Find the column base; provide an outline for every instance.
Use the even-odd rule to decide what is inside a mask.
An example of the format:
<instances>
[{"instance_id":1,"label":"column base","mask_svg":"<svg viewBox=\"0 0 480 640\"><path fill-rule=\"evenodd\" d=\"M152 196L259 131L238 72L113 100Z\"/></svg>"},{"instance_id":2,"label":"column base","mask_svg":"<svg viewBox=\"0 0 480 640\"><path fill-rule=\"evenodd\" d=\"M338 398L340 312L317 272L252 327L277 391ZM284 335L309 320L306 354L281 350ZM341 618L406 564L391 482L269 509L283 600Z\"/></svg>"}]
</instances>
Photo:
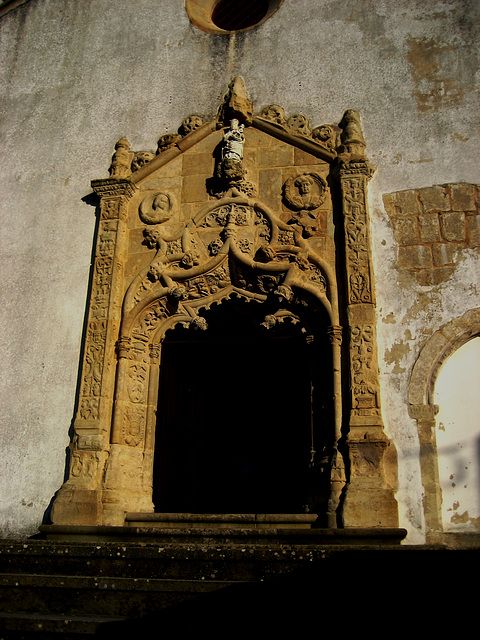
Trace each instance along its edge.
<instances>
[{"instance_id":1,"label":"column base","mask_svg":"<svg viewBox=\"0 0 480 640\"><path fill-rule=\"evenodd\" d=\"M394 528L398 527L398 506L393 490L389 489L379 489L357 488L351 486L347 487L345 499L343 505L343 523L344 527L365 527L374 528L379 527L390 528Z\"/></svg>"},{"instance_id":2,"label":"column base","mask_svg":"<svg viewBox=\"0 0 480 640\"><path fill-rule=\"evenodd\" d=\"M61 488L56 496L52 507L51 516L52 523L56 525L86 525L90 526L101 525L103 521L102 490L81 489L81 488L65 486Z\"/></svg>"}]
</instances>

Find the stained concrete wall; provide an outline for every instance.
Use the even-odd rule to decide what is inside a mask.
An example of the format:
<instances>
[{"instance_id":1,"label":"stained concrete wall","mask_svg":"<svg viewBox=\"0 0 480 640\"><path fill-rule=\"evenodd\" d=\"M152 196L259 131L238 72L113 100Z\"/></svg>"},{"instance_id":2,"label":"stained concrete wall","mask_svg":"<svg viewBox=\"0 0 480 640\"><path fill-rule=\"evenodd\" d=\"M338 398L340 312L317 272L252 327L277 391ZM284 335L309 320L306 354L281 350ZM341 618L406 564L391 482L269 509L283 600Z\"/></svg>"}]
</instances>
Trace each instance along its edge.
<instances>
[{"instance_id":1,"label":"stained concrete wall","mask_svg":"<svg viewBox=\"0 0 480 640\"><path fill-rule=\"evenodd\" d=\"M425 540L417 429L406 408L409 374L423 343L438 327L479 304L477 250L465 247L455 256L455 268L446 280L436 285L420 284L413 274L400 272L398 241L382 196L390 193L452 183L478 183L478 2L449 0L285 0L277 13L257 29L227 37L196 30L188 20L182 0L30 0L0 17L2 116L1 120L2 296L2 401L1 450L2 481L0 525L4 536L34 534L53 495L62 484L68 435L73 413L94 227L94 210L88 197L91 179L105 177L115 142L125 134L134 149L154 149L161 134L175 131L185 116L196 113L209 118L215 113L232 75L242 75L257 112L271 102L282 105L288 115L301 112L314 124L338 123L347 107L361 112L369 159L378 168L370 184L370 204L377 289L379 345L384 421L399 453L399 502L402 525L409 530L408 542Z\"/></svg>"}]
</instances>

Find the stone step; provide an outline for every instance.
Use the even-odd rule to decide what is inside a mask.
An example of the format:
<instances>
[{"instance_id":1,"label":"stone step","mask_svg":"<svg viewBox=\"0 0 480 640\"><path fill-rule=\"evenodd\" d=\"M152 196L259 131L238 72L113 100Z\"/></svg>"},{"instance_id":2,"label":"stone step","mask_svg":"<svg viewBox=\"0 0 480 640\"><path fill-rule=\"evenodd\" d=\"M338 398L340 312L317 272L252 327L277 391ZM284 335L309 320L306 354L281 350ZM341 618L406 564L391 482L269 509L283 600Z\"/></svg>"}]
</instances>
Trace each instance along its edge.
<instances>
[{"instance_id":1,"label":"stone step","mask_svg":"<svg viewBox=\"0 0 480 640\"><path fill-rule=\"evenodd\" d=\"M262 526L252 526L252 522L242 525L240 521L228 521L219 526L219 521L202 519L197 522L193 519L158 520L155 514L148 514L152 518L137 519L137 514L129 514L130 519L122 526L79 526L43 525L39 527L41 536L47 540L63 541L108 542L149 542L154 543L191 544L206 543L226 546L252 544L266 546L303 545L364 546L381 545L385 546L400 545L407 532L400 528L365 528L331 529L311 528L310 524L288 527L284 521L270 522L261 522ZM180 516L190 514L174 514Z\"/></svg>"},{"instance_id":2,"label":"stone step","mask_svg":"<svg viewBox=\"0 0 480 640\"><path fill-rule=\"evenodd\" d=\"M98 616L63 616L54 614L17 612L10 613L0 612L0 638L14 640L32 638L36 640L60 637L65 640L67 636L71 640L78 638L98 637L105 625L119 625L124 623L129 619L122 617Z\"/></svg>"},{"instance_id":3,"label":"stone step","mask_svg":"<svg viewBox=\"0 0 480 640\"><path fill-rule=\"evenodd\" d=\"M200 594L226 587L232 583L215 580L174 580L162 579L105 577L65 575L40 575L21 573L23 574L0 574L0 600L1 610L5 612L17 611L69 615L102 615L127 617L144 615L154 610L159 610Z\"/></svg>"},{"instance_id":4,"label":"stone step","mask_svg":"<svg viewBox=\"0 0 480 640\"><path fill-rule=\"evenodd\" d=\"M327 618L345 623L345 610L354 627L372 607L405 607L412 601L421 601L426 584L411 576L427 575L429 583L454 584L458 566L473 566L478 560L478 551L453 551L438 547L389 545L329 545L296 543L263 542L230 543L221 537L196 535L177 538L181 543L154 542L154 538L138 542L91 542L40 540L0 541L0 630L8 625L8 632L0 633L1 640L51 638L74 639L91 636L87 622L99 619L95 637L119 638L170 636L186 636L205 628L212 637L244 638L247 633L281 634L318 633ZM44 633L25 627L45 621L57 630ZM61 620L78 620L77 630L66 622Z\"/></svg>"},{"instance_id":5,"label":"stone step","mask_svg":"<svg viewBox=\"0 0 480 640\"><path fill-rule=\"evenodd\" d=\"M300 566L321 560L325 553L321 547L315 546L291 545L278 546L243 544L227 545L216 539L215 544L204 540L192 540L179 543L111 543L61 542L36 540L23 542L13 541L0 543L0 573L87 576L108 577L204 580L208 579L238 581L264 580L295 569Z\"/></svg>"}]
</instances>

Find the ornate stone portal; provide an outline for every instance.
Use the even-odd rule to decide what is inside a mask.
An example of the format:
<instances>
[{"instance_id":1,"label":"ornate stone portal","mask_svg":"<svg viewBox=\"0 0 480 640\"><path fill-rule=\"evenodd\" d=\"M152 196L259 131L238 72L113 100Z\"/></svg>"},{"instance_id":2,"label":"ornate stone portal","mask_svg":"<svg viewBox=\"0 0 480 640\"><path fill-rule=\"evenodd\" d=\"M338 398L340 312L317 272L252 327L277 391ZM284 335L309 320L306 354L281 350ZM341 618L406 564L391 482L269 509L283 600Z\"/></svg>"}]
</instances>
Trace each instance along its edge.
<instances>
[{"instance_id":1,"label":"ornate stone portal","mask_svg":"<svg viewBox=\"0 0 480 640\"><path fill-rule=\"evenodd\" d=\"M376 345L374 286L368 235L367 184L374 170L364 155L365 146L358 113L348 110L339 125L323 125L312 129L303 115L286 117L282 108L272 104L256 116L240 79L234 78L216 117L206 123L197 115L187 118L176 133L162 136L155 151L132 152L126 138L117 143L108 178L91 182L100 201L99 217L78 408L70 450L70 475L56 496L51 512L54 525L123 525L128 511L153 513L159 455L157 418L168 404L168 395L160 393L170 373L160 366L165 339L180 328L185 340L209 331L209 319L235 299L252 312L244 323L270 336L285 335L287 325L305 345L324 345L305 360L312 369L310 398L299 398L298 414L308 412L310 435L304 468L310 472L305 509L317 513L320 527L398 527L395 491L396 459L394 447L384 435L380 405ZM274 374L264 365L261 373L269 383L265 405L279 403L297 388L288 381L296 374L286 369ZM218 383L237 364L227 349L210 357L218 359ZM236 407L228 399L222 403L224 438L232 444L230 428ZM200 381L206 370L201 362L184 362ZM299 427L285 423L280 431L294 443ZM246 378L240 402L247 405L254 395ZM190 391L179 389L173 402L189 403ZM195 456L195 445L187 440L184 445ZM242 333L242 324L236 323L235 333ZM231 513L227 499L222 512ZM228 384L222 384L222 393L228 395ZM324 387L323 397L313 388ZM219 471L218 486L224 481Z\"/></svg>"}]
</instances>

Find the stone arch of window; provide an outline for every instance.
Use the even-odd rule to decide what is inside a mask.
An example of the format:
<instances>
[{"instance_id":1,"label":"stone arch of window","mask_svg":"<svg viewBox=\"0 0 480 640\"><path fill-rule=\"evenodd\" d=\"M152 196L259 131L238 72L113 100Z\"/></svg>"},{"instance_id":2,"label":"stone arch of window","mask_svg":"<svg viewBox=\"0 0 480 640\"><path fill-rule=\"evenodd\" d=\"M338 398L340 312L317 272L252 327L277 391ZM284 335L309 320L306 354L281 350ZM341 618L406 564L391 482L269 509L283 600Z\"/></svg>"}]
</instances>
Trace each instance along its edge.
<instances>
[{"instance_id":1,"label":"stone arch of window","mask_svg":"<svg viewBox=\"0 0 480 640\"><path fill-rule=\"evenodd\" d=\"M480 308L475 308L454 319L437 330L427 341L422 348L413 368L409 384L409 392L408 396L410 416L417 420L420 446L420 456L422 483L424 488L424 512L428 538L435 539L435 535L443 530L441 511L442 498L439 477L436 435L436 415L439 407L434 404L434 394L435 384L442 366L453 353L472 339L480 335Z\"/></svg>"}]
</instances>

